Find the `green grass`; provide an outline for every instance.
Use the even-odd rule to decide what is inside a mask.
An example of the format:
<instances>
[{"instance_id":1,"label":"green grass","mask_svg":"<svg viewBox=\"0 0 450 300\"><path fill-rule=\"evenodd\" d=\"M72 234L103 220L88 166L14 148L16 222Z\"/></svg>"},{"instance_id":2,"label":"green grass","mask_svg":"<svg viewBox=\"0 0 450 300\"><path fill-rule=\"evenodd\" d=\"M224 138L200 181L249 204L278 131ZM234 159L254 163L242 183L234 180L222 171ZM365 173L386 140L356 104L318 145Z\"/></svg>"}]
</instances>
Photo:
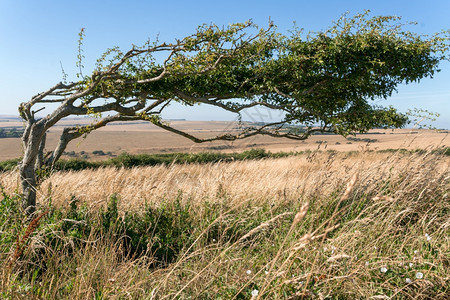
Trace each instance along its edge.
<instances>
[{"instance_id":1,"label":"green grass","mask_svg":"<svg viewBox=\"0 0 450 300\"><path fill-rule=\"evenodd\" d=\"M14 159L2 161L0 161L0 172L3 171L7 171L12 170L17 167L21 159L17 158L19 159Z\"/></svg>"}]
</instances>

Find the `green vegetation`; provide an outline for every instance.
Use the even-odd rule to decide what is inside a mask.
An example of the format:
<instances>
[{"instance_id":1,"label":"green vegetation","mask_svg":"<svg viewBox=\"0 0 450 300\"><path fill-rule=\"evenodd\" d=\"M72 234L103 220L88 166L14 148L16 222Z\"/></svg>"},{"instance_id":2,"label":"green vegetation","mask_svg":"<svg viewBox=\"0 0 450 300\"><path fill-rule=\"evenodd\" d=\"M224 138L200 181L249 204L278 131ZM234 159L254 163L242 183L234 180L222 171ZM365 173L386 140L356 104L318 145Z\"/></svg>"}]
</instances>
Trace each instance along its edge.
<instances>
[{"instance_id":1,"label":"green vegetation","mask_svg":"<svg viewBox=\"0 0 450 300\"><path fill-rule=\"evenodd\" d=\"M100 161L92 161L88 160L85 152L80 152L81 158L67 159L69 160L62 159L57 162L54 167L54 171L62 171L90 169L113 166L118 168L122 167L129 168L139 166L147 166L177 164L204 163L227 162L253 159L276 158L308 154L312 152L310 150L295 152L280 152L274 153L260 149L252 149L247 151L236 153L205 152L195 153L172 153L150 154L138 154L134 155L126 153L123 153L115 157ZM0 161L0 171L14 170L17 166L21 159L11 159L13 160ZM427 150L419 149L412 150L402 149L386 149L384 150L376 150L376 152L385 153L391 153L400 152L404 154L411 153L423 153ZM450 155L450 147L445 147L441 148L435 149L431 153L438 154ZM102 155L103 151L99 150L92 154L103 156L113 156L110 152ZM66 153L69 156L77 157L77 154L73 151ZM326 143L326 141L318 141L317 143ZM346 143L351 145L351 142Z\"/></svg>"},{"instance_id":2,"label":"green vegetation","mask_svg":"<svg viewBox=\"0 0 450 300\"><path fill-rule=\"evenodd\" d=\"M13 127L11 128L0 128L0 138L19 138L23 135L24 131L23 128L18 129L18 128Z\"/></svg>"},{"instance_id":3,"label":"green vegetation","mask_svg":"<svg viewBox=\"0 0 450 300\"><path fill-rule=\"evenodd\" d=\"M55 163L54 169L58 171L79 170L90 168L93 169L110 166L121 167L150 166L164 164L164 165L173 164L206 163L212 163L222 161L229 161L255 159L283 157L302 154L303 152L288 153L284 152L280 153L274 153L268 152L263 149L254 149L238 153L203 152L199 153L173 153L151 154L140 154L134 155L126 153L122 153L116 157L101 161L92 161L78 158L66 160L62 159ZM0 171L5 171L14 169L21 159L14 159L0 162ZM70 156L77 156L76 152L73 151L66 153ZM94 151L96 155L103 155L104 151ZM79 154L86 155L84 152Z\"/></svg>"},{"instance_id":4,"label":"green vegetation","mask_svg":"<svg viewBox=\"0 0 450 300\"><path fill-rule=\"evenodd\" d=\"M2 161L0 161L0 171L6 171L15 169L17 167L21 160L22 159L19 158L15 159L8 160Z\"/></svg>"},{"instance_id":5,"label":"green vegetation","mask_svg":"<svg viewBox=\"0 0 450 300\"><path fill-rule=\"evenodd\" d=\"M378 142L378 139L362 138L351 137L347 137L347 140L351 141L360 142L373 143Z\"/></svg>"}]
</instances>

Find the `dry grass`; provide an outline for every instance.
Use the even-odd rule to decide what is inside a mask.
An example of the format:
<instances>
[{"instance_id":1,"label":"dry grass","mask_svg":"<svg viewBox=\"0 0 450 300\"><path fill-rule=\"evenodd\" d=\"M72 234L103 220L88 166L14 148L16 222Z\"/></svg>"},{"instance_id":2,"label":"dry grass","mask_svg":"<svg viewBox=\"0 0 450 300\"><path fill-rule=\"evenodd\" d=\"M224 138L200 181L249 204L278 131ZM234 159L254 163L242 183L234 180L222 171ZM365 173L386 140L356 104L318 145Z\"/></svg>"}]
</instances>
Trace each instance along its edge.
<instances>
[{"instance_id":1,"label":"dry grass","mask_svg":"<svg viewBox=\"0 0 450 300\"><path fill-rule=\"evenodd\" d=\"M222 201L218 194L227 195L230 201L239 203L251 199L256 202L271 199L276 202L308 195L328 195L338 187L348 182L353 174L360 173L359 182L368 190L376 189L381 180L402 174L414 180L422 165L428 163L433 172L441 174L449 169L449 159L445 157L426 159L427 155L415 156L385 153L360 152L351 154L345 153L320 153L277 159L270 159L255 161L243 161L228 163L179 165L148 167L138 167L130 169L105 168L97 170L72 171L55 173L43 183L38 192L40 202L45 203L48 199L48 191L51 190L51 197L54 204L61 205L70 200L72 195L92 206L105 203L111 194L120 194L123 209L138 208L147 203L157 203L163 198L174 199L180 190L192 205L201 204L206 198L210 201ZM18 186L17 173L4 173L0 178L0 184L11 194ZM400 194L404 191L398 190L395 194Z\"/></svg>"},{"instance_id":2,"label":"dry grass","mask_svg":"<svg viewBox=\"0 0 450 300\"><path fill-rule=\"evenodd\" d=\"M120 211L141 210L146 204L152 206L175 199L182 190L182 203L188 204L198 219L207 216L205 202L224 208L196 232L193 245L187 245L175 263L159 269L149 268L152 256L139 259L121 256L117 245L106 242L93 243L73 255L61 253L43 277L49 290L42 294L50 298L68 294L60 291L70 284L70 299L94 298L102 290L102 297L110 299L178 299L250 298L253 292L254 298L283 299L317 298L322 299L391 299L448 299L450 274L450 158L429 153L415 154L361 152L353 153L321 153L286 158L201 165L179 165L125 169L110 168L53 174L41 185L38 199L45 204L51 199L54 206L66 206L72 194L86 204L88 208L94 210L103 205L112 193L120 195ZM247 228L245 232L235 232L232 239L207 240L208 233L217 223L224 234L232 227ZM17 186L17 173L12 172L1 174L0 183L8 193L13 193ZM3 271L2 286L11 287L15 274ZM71 259L63 271L58 268L58 260ZM59 281L55 282L51 274L58 274Z\"/></svg>"}]
</instances>

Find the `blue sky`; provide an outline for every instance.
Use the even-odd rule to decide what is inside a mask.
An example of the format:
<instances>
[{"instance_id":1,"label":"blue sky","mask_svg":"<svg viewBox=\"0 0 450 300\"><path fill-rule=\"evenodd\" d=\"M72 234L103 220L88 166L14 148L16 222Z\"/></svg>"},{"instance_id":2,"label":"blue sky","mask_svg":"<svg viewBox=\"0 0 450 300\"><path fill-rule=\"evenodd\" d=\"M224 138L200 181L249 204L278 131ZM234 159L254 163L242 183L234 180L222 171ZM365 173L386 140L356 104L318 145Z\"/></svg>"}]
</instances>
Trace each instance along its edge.
<instances>
[{"instance_id":1,"label":"blue sky","mask_svg":"<svg viewBox=\"0 0 450 300\"><path fill-rule=\"evenodd\" d=\"M446 29L450 29L450 0L425 1L404 0L350 1L288 1L284 0L270 1L264 0L192 1L113 1L63 1L34 1L0 0L0 60L1 64L0 81L0 114L17 115L17 105L62 80L61 63L69 78L75 79L78 34L81 28L86 28L86 37L84 41L85 69L86 74L92 70L95 61L107 48L118 45L125 51L133 44L142 45L148 38L153 39L158 35L161 41L170 41L193 33L197 26L206 23L225 25L250 19L262 26L266 25L270 17L278 27L278 31L285 33L292 28L293 22L306 31L316 31L326 29L345 12L353 14L370 9L373 15L393 15L402 16L404 21L415 21L419 23L411 30L424 34L429 34ZM399 87L399 93L386 100L378 101L382 105L392 105L405 112L409 108L421 108L440 113L441 117L433 124L440 128L450 128L450 63L441 63L441 71L432 79L424 79L418 84L403 85ZM234 117L206 107L196 107L187 111L174 105L164 117L204 120L218 120L231 119ZM247 114L248 118L272 117L267 112L257 113L253 112Z\"/></svg>"}]
</instances>

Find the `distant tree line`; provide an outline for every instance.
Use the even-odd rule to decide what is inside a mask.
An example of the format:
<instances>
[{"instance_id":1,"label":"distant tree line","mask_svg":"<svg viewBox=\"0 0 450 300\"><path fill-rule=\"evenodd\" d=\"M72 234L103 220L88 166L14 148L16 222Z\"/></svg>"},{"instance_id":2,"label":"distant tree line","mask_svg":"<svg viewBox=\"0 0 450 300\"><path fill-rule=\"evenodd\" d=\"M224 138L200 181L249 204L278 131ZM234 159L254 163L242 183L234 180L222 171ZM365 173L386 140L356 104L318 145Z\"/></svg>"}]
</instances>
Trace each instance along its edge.
<instances>
[{"instance_id":1,"label":"distant tree line","mask_svg":"<svg viewBox=\"0 0 450 300\"><path fill-rule=\"evenodd\" d=\"M14 127L12 128L0 128L0 138L19 138L23 135L24 131L23 129L18 129Z\"/></svg>"}]
</instances>

